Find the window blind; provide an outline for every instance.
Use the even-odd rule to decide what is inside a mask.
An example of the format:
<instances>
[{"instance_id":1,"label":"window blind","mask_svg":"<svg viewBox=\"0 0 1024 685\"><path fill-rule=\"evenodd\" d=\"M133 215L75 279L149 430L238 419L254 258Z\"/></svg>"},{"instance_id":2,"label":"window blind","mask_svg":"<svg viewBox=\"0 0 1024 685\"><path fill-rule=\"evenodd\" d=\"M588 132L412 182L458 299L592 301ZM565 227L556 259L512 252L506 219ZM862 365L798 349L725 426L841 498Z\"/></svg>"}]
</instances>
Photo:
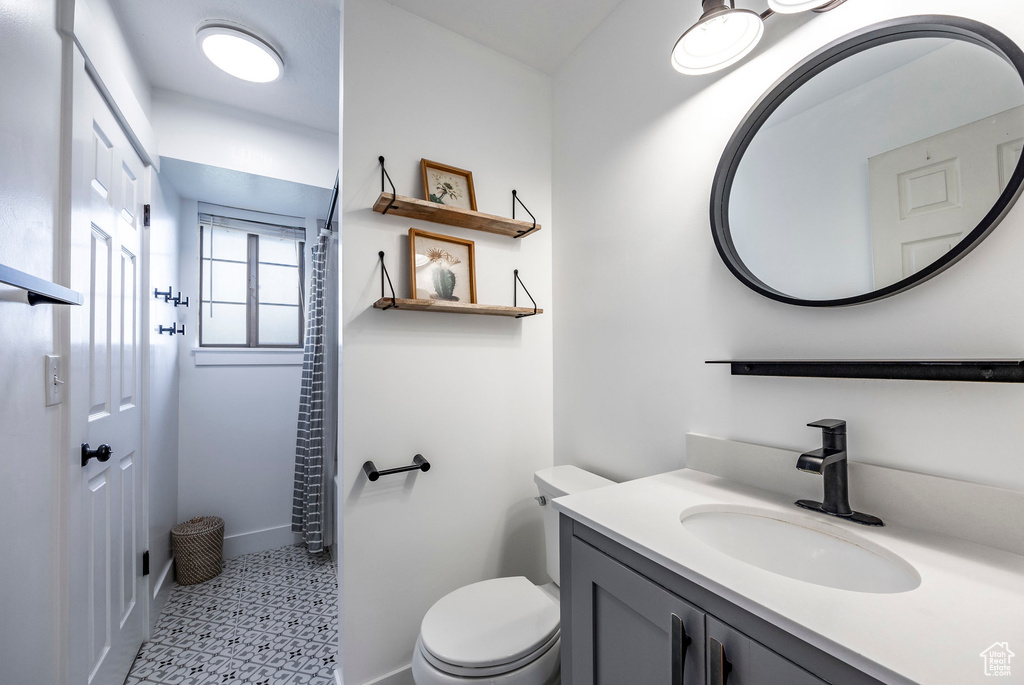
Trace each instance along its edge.
<instances>
[{"instance_id":1,"label":"window blind","mask_svg":"<svg viewBox=\"0 0 1024 685\"><path fill-rule=\"evenodd\" d=\"M292 240L298 242L305 242L305 228L299 227L283 226L207 214L199 214L199 221L201 225L218 228L234 230L265 236L271 238Z\"/></svg>"}]
</instances>

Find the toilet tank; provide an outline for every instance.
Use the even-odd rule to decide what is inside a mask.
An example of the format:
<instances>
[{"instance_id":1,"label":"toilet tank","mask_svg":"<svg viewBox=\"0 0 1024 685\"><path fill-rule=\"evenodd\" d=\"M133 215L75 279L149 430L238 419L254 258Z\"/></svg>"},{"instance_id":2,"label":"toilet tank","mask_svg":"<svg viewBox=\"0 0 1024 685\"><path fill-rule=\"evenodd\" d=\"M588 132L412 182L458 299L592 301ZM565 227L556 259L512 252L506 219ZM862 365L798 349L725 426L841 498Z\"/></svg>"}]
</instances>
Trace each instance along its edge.
<instances>
[{"instance_id":1,"label":"toilet tank","mask_svg":"<svg viewBox=\"0 0 1024 685\"><path fill-rule=\"evenodd\" d=\"M550 499L615 484L612 481L574 466L564 465L540 470L535 473L534 479L540 493L545 499L543 510L547 570L551 580L560 586L559 569L559 514L550 504Z\"/></svg>"}]
</instances>

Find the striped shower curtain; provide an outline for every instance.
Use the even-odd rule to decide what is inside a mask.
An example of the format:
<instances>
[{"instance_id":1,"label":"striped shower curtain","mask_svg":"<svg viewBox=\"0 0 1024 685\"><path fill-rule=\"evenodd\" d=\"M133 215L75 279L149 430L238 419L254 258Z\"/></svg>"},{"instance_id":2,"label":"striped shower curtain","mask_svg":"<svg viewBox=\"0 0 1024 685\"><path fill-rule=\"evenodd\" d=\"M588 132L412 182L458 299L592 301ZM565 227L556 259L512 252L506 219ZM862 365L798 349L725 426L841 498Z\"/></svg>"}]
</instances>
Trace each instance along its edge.
<instances>
[{"instance_id":1,"label":"striped shower curtain","mask_svg":"<svg viewBox=\"0 0 1024 685\"><path fill-rule=\"evenodd\" d=\"M323 231L312 249L312 268L298 419L293 500L292 531L301 534L310 552L320 552L333 543L333 480L336 445L333 412L327 410L335 405L335 398L328 395L334 388L330 382L332 351L327 349L328 291L327 267L332 237Z\"/></svg>"}]
</instances>

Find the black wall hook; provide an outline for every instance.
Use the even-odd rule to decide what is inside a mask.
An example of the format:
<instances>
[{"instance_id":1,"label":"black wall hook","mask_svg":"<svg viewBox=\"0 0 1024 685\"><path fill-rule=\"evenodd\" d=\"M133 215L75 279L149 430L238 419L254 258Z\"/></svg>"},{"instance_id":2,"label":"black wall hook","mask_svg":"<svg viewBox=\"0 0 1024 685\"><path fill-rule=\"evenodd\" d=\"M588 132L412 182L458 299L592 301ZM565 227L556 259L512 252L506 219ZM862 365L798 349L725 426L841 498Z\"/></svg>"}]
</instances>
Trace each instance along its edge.
<instances>
[{"instance_id":1,"label":"black wall hook","mask_svg":"<svg viewBox=\"0 0 1024 685\"><path fill-rule=\"evenodd\" d=\"M182 301L182 294L179 290L177 297L172 300L174 303L175 307L182 305L188 309L190 302L190 297L185 297L184 301Z\"/></svg>"},{"instance_id":2,"label":"black wall hook","mask_svg":"<svg viewBox=\"0 0 1024 685\"><path fill-rule=\"evenodd\" d=\"M168 286L167 292L162 292L155 288L154 289L154 297L157 298L163 297L165 302L169 302L173 296L173 290L171 286Z\"/></svg>"},{"instance_id":3,"label":"black wall hook","mask_svg":"<svg viewBox=\"0 0 1024 685\"><path fill-rule=\"evenodd\" d=\"M161 334L168 333L173 336L177 333L185 336L185 326L183 323L178 331L174 324L170 325L172 326L167 327L160 325L159 328L159 333Z\"/></svg>"}]
</instances>

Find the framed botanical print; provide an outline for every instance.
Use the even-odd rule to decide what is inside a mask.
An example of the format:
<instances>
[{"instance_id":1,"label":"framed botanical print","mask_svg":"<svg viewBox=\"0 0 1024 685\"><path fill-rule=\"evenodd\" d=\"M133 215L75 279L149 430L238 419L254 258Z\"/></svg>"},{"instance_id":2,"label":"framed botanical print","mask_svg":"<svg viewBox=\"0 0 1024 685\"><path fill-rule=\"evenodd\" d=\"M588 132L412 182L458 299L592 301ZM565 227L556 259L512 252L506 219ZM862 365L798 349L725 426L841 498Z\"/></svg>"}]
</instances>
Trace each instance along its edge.
<instances>
[{"instance_id":1,"label":"framed botanical print","mask_svg":"<svg viewBox=\"0 0 1024 685\"><path fill-rule=\"evenodd\" d=\"M476 303L475 272L475 253L473 241L423 231L416 229L409 229L410 279L411 298L416 299L430 299L454 302Z\"/></svg>"},{"instance_id":2,"label":"framed botanical print","mask_svg":"<svg viewBox=\"0 0 1024 685\"><path fill-rule=\"evenodd\" d=\"M424 187L424 198L430 201L449 206L476 211L477 209L472 172L454 167L423 159L421 165Z\"/></svg>"}]
</instances>

